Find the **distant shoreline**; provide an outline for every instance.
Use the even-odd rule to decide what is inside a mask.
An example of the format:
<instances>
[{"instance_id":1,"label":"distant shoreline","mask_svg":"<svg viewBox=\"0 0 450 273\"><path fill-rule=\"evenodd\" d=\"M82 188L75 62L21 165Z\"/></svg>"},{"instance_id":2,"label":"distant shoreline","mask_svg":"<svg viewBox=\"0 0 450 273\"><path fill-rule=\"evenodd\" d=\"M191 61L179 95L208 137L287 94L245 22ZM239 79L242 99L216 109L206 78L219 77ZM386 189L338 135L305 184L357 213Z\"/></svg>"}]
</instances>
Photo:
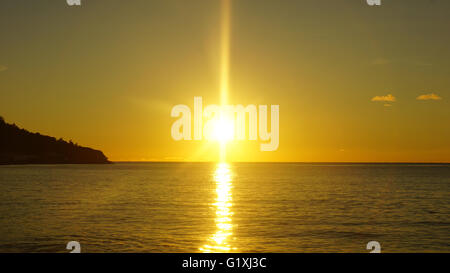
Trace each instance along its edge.
<instances>
[{"instance_id":1,"label":"distant shoreline","mask_svg":"<svg viewBox=\"0 0 450 273\"><path fill-rule=\"evenodd\" d=\"M0 163L0 166L19 166L36 165L76 165L105 165L114 164L114 162L108 161L109 162L101 163L4 163Z\"/></svg>"},{"instance_id":2,"label":"distant shoreline","mask_svg":"<svg viewBox=\"0 0 450 273\"><path fill-rule=\"evenodd\" d=\"M107 164L111 163L102 151L86 147L81 146L71 141L66 141L61 138L57 139L54 137L43 135L39 133L33 133L21 128L14 124L6 123L4 119L0 116L0 165L46 164Z\"/></svg>"}]
</instances>

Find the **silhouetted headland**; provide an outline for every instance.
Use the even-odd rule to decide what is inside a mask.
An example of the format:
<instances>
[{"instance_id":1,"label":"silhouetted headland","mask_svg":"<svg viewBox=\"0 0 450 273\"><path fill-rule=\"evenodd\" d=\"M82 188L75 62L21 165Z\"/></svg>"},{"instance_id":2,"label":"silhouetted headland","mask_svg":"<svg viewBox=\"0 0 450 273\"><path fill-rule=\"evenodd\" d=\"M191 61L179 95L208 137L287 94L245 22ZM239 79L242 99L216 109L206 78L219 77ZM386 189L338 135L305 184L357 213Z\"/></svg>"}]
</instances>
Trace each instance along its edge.
<instances>
[{"instance_id":1,"label":"silhouetted headland","mask_svg":"<svg viewBox=\"0 0 450 273\"><path fill-rule=\"evenodd\" d=\"M0 115L0 165L11 164L102 164L111 163L103 153L103 152L86 147L82 147L70 141L68 142L62 139L57 140L56 138L39 134L40 133L32 133L24 129L19 128L14 124L7 124Z\"/></svg>"}]
</instances>

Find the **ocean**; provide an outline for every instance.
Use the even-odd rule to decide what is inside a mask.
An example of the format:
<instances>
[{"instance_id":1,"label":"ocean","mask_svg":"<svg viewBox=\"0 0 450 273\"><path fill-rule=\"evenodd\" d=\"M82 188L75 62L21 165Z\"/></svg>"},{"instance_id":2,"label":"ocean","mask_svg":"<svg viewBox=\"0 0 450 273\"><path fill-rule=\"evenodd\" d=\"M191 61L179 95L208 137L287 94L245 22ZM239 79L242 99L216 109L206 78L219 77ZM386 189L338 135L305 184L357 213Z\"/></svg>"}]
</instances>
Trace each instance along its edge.
<instances>
[{"instance_id":1,"label":"ocean","mask_svg":"<svg viewBox=\"0 0 450 273\"><path fill-rule=\"evenodd\" d=\"M366 245L370 240L379 242L382 252L450 252L450 164L327 164L281 163L116 163L108 165L22 165L0 166L0 252L69 252L65 245L70 241L80 242L82 252L360 252L367 253Z\"/></svg>"}]
</instances>

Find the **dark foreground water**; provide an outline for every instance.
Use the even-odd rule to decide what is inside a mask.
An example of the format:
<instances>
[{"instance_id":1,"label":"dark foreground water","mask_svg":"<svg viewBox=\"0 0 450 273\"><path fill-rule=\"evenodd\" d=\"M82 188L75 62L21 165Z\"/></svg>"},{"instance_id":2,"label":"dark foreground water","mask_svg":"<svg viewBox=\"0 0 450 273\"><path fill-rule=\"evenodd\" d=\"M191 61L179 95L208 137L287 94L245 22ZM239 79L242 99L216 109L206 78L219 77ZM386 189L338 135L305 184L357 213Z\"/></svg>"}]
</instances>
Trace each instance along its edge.
<instances>
[{"instance_id":1,"label":"dark foreground water","mask_svg":"<svg viewBox=\"0 0 450 273\"><path fill-rule=\"evenodd\" d=\"M214 164L210 163L118 163L111 165L52 165L0 166L0 252L68 252L65 248L68 241L80 241L82 252L321 252L368 252L365 245L370 241L379 241L382 252L450 252L450 165L346 164L284 164L262 163Z\"/></svg>"}]
</instances>

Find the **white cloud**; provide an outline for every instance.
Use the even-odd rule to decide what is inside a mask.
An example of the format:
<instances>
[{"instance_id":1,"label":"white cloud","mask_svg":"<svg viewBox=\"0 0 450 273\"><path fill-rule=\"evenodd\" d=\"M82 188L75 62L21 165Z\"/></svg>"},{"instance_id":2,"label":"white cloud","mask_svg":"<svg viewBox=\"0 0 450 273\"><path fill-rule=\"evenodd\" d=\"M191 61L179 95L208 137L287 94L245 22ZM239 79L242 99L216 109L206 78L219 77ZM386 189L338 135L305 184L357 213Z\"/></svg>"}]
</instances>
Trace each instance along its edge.
<instances>
[{"instance_id":1,"label":"white cloud","mask_svg":"<svg viewBox=\"0 0 450 273\"><path fill-rule=\"evenodd\" d=\"M389 95L377 96L373 97L371 100L371 101L380 102L395 102L396 100L395 96L391 95L393 94L387 94Z\"/></svg>"},{"instance_id":2,"label":"white cloud","mask_svg":"<svg viewBox=\"0 0 450 273\"><path fill-rule=\"evenodd\" d=\"M441 97L434 93L429 93L431 94L426 94L420 95L415 99L419 100L442 100L442 97Z\"/></svg>"}]
</instances>

